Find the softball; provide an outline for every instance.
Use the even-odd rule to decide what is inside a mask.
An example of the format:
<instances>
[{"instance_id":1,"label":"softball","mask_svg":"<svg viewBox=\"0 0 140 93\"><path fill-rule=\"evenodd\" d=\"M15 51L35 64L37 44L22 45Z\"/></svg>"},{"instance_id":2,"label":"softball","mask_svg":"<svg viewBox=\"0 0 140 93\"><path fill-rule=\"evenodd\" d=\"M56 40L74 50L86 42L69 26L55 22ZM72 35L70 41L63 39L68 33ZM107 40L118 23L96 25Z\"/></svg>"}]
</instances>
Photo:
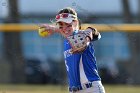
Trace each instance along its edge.
<instances>
[{"instance_id":1,"label":"softball","mask_svg":"<svg viewBox=\"0 0 140 93\"><path fill-rule=\"evenodd\" d=\"M45 30L45 28L41 28L40 30L39 28L39 36L44 37L48 36L49 35L48 31Z\"/></svg>"}]
</instances>

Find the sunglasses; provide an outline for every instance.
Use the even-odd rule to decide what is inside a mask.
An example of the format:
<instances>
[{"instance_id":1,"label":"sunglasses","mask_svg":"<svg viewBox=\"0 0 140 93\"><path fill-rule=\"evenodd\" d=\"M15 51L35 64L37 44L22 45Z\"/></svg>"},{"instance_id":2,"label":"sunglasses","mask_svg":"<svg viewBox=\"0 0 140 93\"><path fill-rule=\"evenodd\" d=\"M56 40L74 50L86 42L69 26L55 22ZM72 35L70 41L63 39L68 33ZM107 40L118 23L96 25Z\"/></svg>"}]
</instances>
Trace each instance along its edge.
<instances>
[{"instance_id":1,"label":"sunglasses","mask_svg":"<svg viewBox=\"0 0 140 93\"><path fill-rule=\"evenodd\" d=\"M64 13L56 15L56 18L54 19L59 20L61 18L76 18L76 16L72 14L67 13Z\"/></svg>"}]
</instances>

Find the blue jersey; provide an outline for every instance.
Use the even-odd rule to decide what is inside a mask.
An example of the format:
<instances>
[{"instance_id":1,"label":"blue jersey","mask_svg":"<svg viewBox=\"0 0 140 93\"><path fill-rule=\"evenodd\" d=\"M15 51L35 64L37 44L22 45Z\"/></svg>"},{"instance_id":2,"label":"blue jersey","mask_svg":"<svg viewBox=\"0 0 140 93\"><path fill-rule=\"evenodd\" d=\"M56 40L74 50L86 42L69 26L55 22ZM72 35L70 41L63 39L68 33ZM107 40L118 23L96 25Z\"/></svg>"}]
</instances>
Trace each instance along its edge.
<instances>
[{"instance_id":1,"label":"blue jersey","mask_svg":"<svg viewBox=\"0 0 140 93\"><path fill-rule=\"evenodd\" d=\"M71 54L70 51L71 47L68 41L66 40L64 40L64 53L65 63L67 71L69 82L69 87L77 86L81 86L79 85L89 82L100 80L100 77L97 70L96 59L94 53L94 51L93 40L82 54ZM101 37L99 34L98 39Z\"/></svg>"}]
</instances>

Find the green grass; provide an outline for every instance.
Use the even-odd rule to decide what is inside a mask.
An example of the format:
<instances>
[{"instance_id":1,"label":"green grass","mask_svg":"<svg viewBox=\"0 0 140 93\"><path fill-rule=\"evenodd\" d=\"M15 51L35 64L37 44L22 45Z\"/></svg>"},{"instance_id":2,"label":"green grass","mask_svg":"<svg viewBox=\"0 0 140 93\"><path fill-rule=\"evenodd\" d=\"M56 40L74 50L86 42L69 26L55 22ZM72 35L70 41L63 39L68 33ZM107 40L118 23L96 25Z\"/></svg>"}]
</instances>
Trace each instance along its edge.
<instances>
[{"instance_id":1,"label":"green grass","mask_svg":"<svg viewBox=\"0 0 140 93\"><path fill-rule=\"evenodd\" d=\"M124 85L107 85L105 86L106 92L107 93L140 93L140 86Z\"/></svg>"},{"instance_id":2,"label":"green grass","mask_svg":"<svg viewBox=\"0 0 140 93\"><path fill-rule=\"evenodd\" d=\"M67 90L67 86L61 86L55 85L57 86L51 85L0 85L0 93L69 93ZM106 93L140 93L140 86L135 86L119 85L105 85Z\"/></svg>"}]
</instances>

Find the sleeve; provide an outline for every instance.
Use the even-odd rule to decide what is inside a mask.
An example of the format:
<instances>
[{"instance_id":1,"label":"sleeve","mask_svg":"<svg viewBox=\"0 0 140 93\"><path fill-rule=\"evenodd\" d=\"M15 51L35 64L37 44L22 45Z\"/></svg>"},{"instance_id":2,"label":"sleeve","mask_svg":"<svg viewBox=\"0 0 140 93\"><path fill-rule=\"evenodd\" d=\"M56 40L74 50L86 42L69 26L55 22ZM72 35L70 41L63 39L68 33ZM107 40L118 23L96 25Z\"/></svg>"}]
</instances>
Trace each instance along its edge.
<instances>
[{"instance_id":1,"label":"sleeve","mask_svg":"<svg viewBox=\"0 0 140 93\"><path fill-rule=\"evenodd\" d=\"M86 28L89 29L93 30L92 31L92 37L93 37L92 41L95 41L100 39L101 37L100 31L99 33L97 30L97 29L90 27Z\"/></svg>"}]
</instances>

